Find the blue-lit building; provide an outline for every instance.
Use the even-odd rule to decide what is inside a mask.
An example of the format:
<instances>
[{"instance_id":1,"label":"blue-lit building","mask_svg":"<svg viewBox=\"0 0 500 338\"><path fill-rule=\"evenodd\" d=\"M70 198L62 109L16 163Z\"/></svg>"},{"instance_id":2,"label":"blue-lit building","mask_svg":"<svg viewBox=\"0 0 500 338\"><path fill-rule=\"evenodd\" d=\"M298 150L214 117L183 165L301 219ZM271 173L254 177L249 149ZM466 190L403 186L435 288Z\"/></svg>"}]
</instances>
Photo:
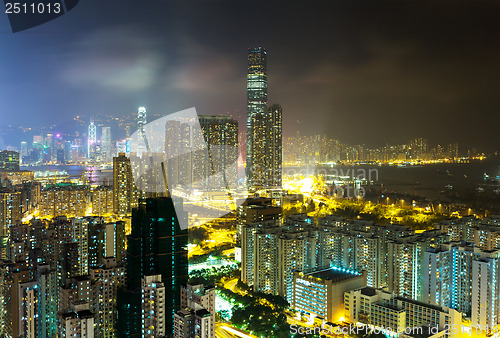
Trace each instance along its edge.
<instances>
[{"instance_id":1,"label":"blue-lit building","mask_svg":"<svg viewBox=\"0 0 500 338\"><path fill-rule=\"evenodd\" d=\"M360 273L343 268L333 268L318 270L310 273L306 273L295 271L293 274L293 296L290 302L292 308L309 317L315 317L333 323L338 322L344 315L344 292L366 286L367 280L366 270Z\"/></svg>"}]
</instances>

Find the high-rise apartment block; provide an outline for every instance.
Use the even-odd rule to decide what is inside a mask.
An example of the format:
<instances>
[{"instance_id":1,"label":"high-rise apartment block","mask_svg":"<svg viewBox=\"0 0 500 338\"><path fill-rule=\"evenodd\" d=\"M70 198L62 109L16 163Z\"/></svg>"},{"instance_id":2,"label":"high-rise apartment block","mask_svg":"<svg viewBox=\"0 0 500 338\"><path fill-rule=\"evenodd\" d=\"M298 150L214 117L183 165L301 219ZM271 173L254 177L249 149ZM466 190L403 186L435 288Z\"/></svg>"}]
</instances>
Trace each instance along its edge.
<instances>
[{"instance_id":1,"label":"high-rise apartment block","mask_svg":"<svg viewBox=\"0 0 500 338\"><path fill-rule=\"evenodd\" d=\"M133 208L137 207L137 191L132 174L132 170L130 160L124 153L119 153L118 157L113 158L113 209L116 214L123 214L130 213Z\"/></svg>"},{"instance_id":2,"label":"high-rise apartment block","mask_svg":"<svg viewBox=\"0 0 500 338\"><path fill-rule=\"evenodd\" d=\"M462 329L462 317L460 312L445 306L437 306L394 295L394 294L383 290L370 287L363 287L365 288L356 289L345 292L344 300L345 316L346 321L352 323L362 323L385 329L387 334L409 336L421 335L426 336L440 336L449 337L460 336Z\"/></svg>"},{"instance_id":3,"label":"high-rise apartment block","mask_svg":"<svg viewBox=\"0 0 500 338\"><path fill-rule=\"evenodd\" d=\"M118 266L116 262L116 258L112 256L108 256L101 265L90 268L90 274L92 281L92 310L94 314L95 325L94 336L99 337L108 338L115 337L116 315L116 302L117 288L125 284L125 270L124 266Z\"/></svg>"},{"instance_id":4,"label":"high-rise apartment block","mask_svg":"<svg viewBox=\"0 0 500 338\"><path fill-rule=\"evenodd\" d=\"M39 211L40 216L56 216L79 217L85 217L91 207L91 191L90 186L84 185L58 184L46 187L41 192Z\"/></svg>"},{"instance_id":5,"label":"high-rise apartment block","mask_svg":"<svg viewBox=\"0 0 500 338\"><path fill-rule=\"evenodd\" d=\"M427 231L419 235L403 226L398 225L378 226L368 221L350 221L334 216L328 216L317 219L317 227L314 220L302 213L285 219L282 226L274 220L255 222L242 226L241 236L242 254L242 281L253 286L255 290L284 296L287 300L291 300L293 289L293 271L307 272L334 267L360 272L366 271L367 286L386 288L402 296L409 296L421 300L422 296L422 267L424 263L424 253L428 248L435 247L448 240L448 235L439 230Z\"/></svg>"},{"instance_id":6,"label":"high-rise apartment block","mask_svg":"<svg viewBox=\"0 0 500 338\"><path fill-rule=\"evenodd\" d=\"M451 242L429 250L424 255L424 265L422 271L423 277L423 288L424 300L432 304L451 307L471 317L471 325L481 331L489 332L500 323L500 285L498 281L500 277L500 250L483 250L470 244L462 242Z\"/></svg>"},{"instance_id":7,"label":"high-rise apartment block","mask_svg":"<svg viewBox=\"0 0 500 338\"><path fill-rule=\"evenodd\" d=\"M207 338L212 337L211 332L211 314L205 309L196 310L186 309L181 309L175 314L174 323L174 331L173 338L180 338L203 337Z\"/></svg>"},{"instance_id":8,"label":"high-rise apartment block","mask_svg":"<svg viewBox=\"0 0 500 338\"><path fill-rule=\"evenodd\" d=\"M89 309L89 305L85 303L79 303L81 304L76 304L71 307L68 312L59 314L58 319L58 337L67 338L71 337L92 338L96 337L94 334L94 314Z\"/></svg>"},{"instance_id":9,"label":"high-rise apartment block","mask_svg":"<svg viewBox=\"0 0 500 338\"><path fill-rule=\"evenodd\" d=\"M20 169L20 161L19 152L6 150L2 150L4 151L0 151L0 170L11 171L19 171Z\"/></svg>"},{"instance_id":10,"label":"high-rise apartment block","mask_svg":"<svg viewBox=\"0 0 500 338\"><path fill-rule=\"evenodd\" d=\"M21 223L21 193L13 190L7 189L1 189L0 192L0 259L7 259L8 249L8 244L12 227Z\"/></svg>"},{"instance_id":11,"label":"high-rise apartment block","mask_svg":"<svg viewBox=\"0 0 500 338\"><path fill-rule=\"evenodd\" d=\"M91 195L92 215L99 216L112 214L114 210L113 207L113 188L110 186L98 185L100 186L91 187Z\"/></svg>"},{"instance_id":12,"label":"high-rise apartment block","mask_svg":"<svg viewBox=\"0 0 500 338\"><path fill-rule=\"evenodd\" d=\"M167 330L165 321L166 301L167 303L165 288L161 275L152 275L148 276L144 276L142 280L141 293L141 308L142 336L150 338L166 336Z\"/></svg>"},{"instance_id":13,"label":"high-rise apartment block","mask_svg":"<svg viewBox=\"0 0 500 338\"><path fill-rule=\"evenodd\" d=\"M239 201L236 215L237 225L237 237L240 238L242 227L249 224L271 220L275 220L277 225L281 220L282 212L282 208L273 205L273 199L265 197L251 197L243 201Z\"/></svg>"},{"instance_id":14,"label":"high-rise apartment block","mask_svg":"<svg viewBox=\"0 0 500 338\"><path fill-rule=\"evenodd\" d=\"M269 141L270 143L268 159L269 163L265 175L265 179L269 187L281 189L282 183L282 164L283 160L282 131L282 105L274 104L268 108L268 112L270 120L269 131Z\"/></svg>"},{"instance_id":15,"label":"high-rise apartment block","mask_svg":"<svg viewBox=\"0 0 500 338\"><path fill-rule=\"evenodd\" d=\"M329 268L305 273L294 270L292 282L293 291L289 301L292 308L309 317L318 317L332 323L338 322L344 315L344 292L359 288L366 286L366 271L359 273L339 268Z\"/></svg>"},{"instance_id":16,"label":"high-rise apartment block","mask_svg":"<svg viewBox=\"0 0 500 338\"><path fill-rule=\"evenodd\" d=\"M215 303L215 288L211 287L206 287L202 284L193 285L189 284L181 287L181 311L187 309L191 313L193 318L199 317L203 314L202 318L198 320L203 322L206 327L203 331L207 331L203 337L215 337L215 316L216 312ZM209 313L208 320L205 312L200 310L205 310ZM182 329L177 331L182 332ZM190 337L188 336L180 336L183 337ZM176 328L178 325L174 325ZM179 314L179 312L175 315Z\"/></svg>"}]
</instances>

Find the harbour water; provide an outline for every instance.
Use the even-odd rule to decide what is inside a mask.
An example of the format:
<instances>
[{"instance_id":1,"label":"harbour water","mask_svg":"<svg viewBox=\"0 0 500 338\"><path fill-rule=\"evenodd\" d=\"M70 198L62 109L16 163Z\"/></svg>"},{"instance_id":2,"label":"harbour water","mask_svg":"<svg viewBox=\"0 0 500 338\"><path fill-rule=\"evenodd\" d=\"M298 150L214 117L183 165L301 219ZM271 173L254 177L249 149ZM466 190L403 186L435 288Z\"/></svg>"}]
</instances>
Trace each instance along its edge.
<instances>
[{"instance_id":1,"label":"harbour water","mask_svg":"<svg viewBox=\"0 0 500 338\"><path fill-rule=\"evenodd\" d=\"M399 167L384 165L380 166L374 165L348 165L287 167L283 168L284 173L302 173L306 175L320 171L331 175L350 176L355 178L359 176L371 180L376 184L388 191L404 194L417 195L430 199L442 198L442 192L450 189L459 190L473 190L481 187L492 188L500 184L500 158L483 160L472 160L468 163L446 163ZM102 170L98 167L66 165L43 165L41 166L30 166L22 167L23 170L42 171L66 171L69 176L80 177L84 171L89 182L96 184L112 185L113 177L112 170Z\"/></svg>"}]
</instances>

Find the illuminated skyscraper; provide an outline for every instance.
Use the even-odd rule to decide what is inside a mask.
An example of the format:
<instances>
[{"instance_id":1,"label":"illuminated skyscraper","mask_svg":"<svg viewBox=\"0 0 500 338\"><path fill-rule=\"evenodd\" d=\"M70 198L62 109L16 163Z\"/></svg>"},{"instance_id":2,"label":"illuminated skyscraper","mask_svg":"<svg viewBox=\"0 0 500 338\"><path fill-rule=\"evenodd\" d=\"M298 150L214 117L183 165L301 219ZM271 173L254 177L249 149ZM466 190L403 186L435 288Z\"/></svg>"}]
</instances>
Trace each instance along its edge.
<instances>
[{"instance_id":1,"label":"illuminated skyscraper","mask_svg":"<svg viewBox=\"0 0 500 338\"><path fill-rule=\"evenodd\" d=\"M254 188L262 187L264 185L263 178L263 172L265 169L265 151L267 136L265 132L265 126L268 119L267 100L267 79L266 52L264 48L259 47L249 49L248 60L247 89L247 142L246 169L247 183L249 187Z\"/></svg>"},{"instance_id":2,"label":"illuminated skyscraper","mask_svg":"<svg viewBox=\"0 0 500 338\"><path fill-rule=\"evenodd\" d=\"M237 177L237 167L233 164L237 161L238 155L238 125L237 121L233 120L231 116L217 115L201 115L199 118L200 125L207 145L210 156L210 161L198 161L194 163L197 166L200 162L206 165L204 167L195 167L195 172L203 178L207 178L212 175L218 174L221 182L217 182L221 187L235 185ZM200 178L194 177L195 181Z\"/></svg>"},{"instance_id":3,"label":"illuminated skyscraper","mask_svg":"<svg viewBox=\"0 0 500 338\"><path fill-rule=\"evenodd\" d=\"M7 259L8 247L7 249L11 229L16 225L21 223L21 193L19 192L4 189L0 191L0 259Z\"/></svg>"},{"instance_id":4,"label":"illuminated skyscraper","mask_svg":"<svg viewBox=\"0 0 500 338\"><path fill-rule=\"evenodd\" d=\"M282 109L280 105L274 104L268 108L267 91L267 82L266 53L265 49L260 47L249 49L248 62L247 89L247 156L246 167L247 183L250 189L256 190L261 189L272 189L281 188L282 164Z\"/></svg>"},{"instance_id":5,"label":"illuminated skyscraper","mask_svg":"<svg viewBox=\"0 0 500 338\"><path fill-rule=\"evenodd\" d=\"M145 336L142 332L146 329L142 320L142 302L143 278L147 276L160 275L165 289L165 310L163 311L165 332L169 335L173 334L174 313L180 309L180 303L181 285L186 284L188 276L187 243L188 236L187 229L181 230L179 223L187 221L187 213L178 214L174 208L173 199L168 197L150 198L141 201L138 208L133 210L132 219L132 231L127 240L127 288L119 290L118 299L118 314L117 337L136 337ZM176 201L178 205L182 205L182 201ZM183 209L178 207L178 211Z\"/></svg>"},{"instance_id":6,"label":"illuminated skyscraper","mask_svg":"<svg viewBox=\"0 0 500 338\"><path fill-rule=\"evenodd\" d=\"M484 331L489 333L500 324L500 309L498 305L500 300L500 284L498 280L500 265L500 250L483 250L468 242L449 242L437 248L433 248L424 253L424 262L422 271L423 279L423 300L433 305L447 306L467 315L471 320L471 326L478 332Z\"/></svg>"},{"instance_id":7,"label":"illuminated skyscraper","mask_svg":"<svg viewBox=\"0 0 500 338\"><path fill-rule=\"evenodd\" d=\"M25 141L21 142L20 155L21 160L23 157L28 155L28 151L27 142L23 142Z\"/></svg>"},{"instance_id":8,"label":"illuminated skyscraper","mask_svg":"<svg viewBox=\"0 0 500 338\"><path fill-rule=\"evenodd\" d=\"M282 154L283 150L282 145L282 107L277 104L273 104L269 109L269 114L271 119L269 127L269 136L270 134L269 148L270 152L267 158L269 160L268 169L266 173L267 186L274 188L281 188L282 184Z\"/></svg>"},{"instance_id":9,"label":"illuminated skyscraper","mask_svg":"<svg viewBox=\"0 0 500 338\"><path fill-rule=\"evenodd\" d=\"M101 147L102 159L107 162L111 161L112 153L111 130L110 127L102 127L101 143Z\"/></svg>"},{"instance_id":10,"label":"illuminated skyscraper","mask_svg":"<svg viewBox=\"0 0 500 338\"><path fill-rule=\"evenodd\" d=\"M116 265L116 259L113 257L108 257L104 259L103 264L90 270L90 274L92 279L93 299L93 311L95 315L94 336L99 337L108 338L115 337L116 300L116 290L125 280L125 267Z\"/></svg>"},{"instance_id":11,"label":"illuminated skyscraper","mask_svg":"<svg viewBox=\"0 0 500 338\"><path fill-rule=\"evenodd\" d=\"M113 208L115 213L122 214L131 212L133 207L137 207L136 189L133 178L130 160L124 153L120 153L119 156L113 159Z\"/></svg>"},{"instance_id":12,"label":"illuminated skyscraper","mask_svg":"<svg viewBox=\"0 0 500 338\"><path fill-rule=\"evenodd\" d=\"M87 156L90 160L95 158L96 148L96 140L97 138L96 127L93 121L91 121L91 122L88 129L88 152Z\"/></svg>"},{"instance_id":13,"label":"illuminated skyscraper","mask_svg":"<svg viewBox=\"0 0 500 338\"><path fill-rule=\"evenodd\" d=\"M147 122L147 119L146 108L141 106L141 107L138 108L137 120L138 128L139 130L143 130L143 128Z\"/></svg>"}]
</instances>

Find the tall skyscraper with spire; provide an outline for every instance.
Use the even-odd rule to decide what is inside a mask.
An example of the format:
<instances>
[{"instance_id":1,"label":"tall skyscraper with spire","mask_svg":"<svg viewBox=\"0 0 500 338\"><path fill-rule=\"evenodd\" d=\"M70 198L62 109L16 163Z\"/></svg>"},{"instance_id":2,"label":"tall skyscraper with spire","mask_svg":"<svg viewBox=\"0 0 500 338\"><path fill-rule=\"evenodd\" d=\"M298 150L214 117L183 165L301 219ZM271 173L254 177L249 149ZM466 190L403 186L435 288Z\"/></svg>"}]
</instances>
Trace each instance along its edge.
<instances>
[{"instance_id":1,"label":"tall skyscraper with spire","mask_svg":"<svg viewBox=\"0 0 500 338\"><path fill-rule=\"evenodd\" d=\"M144 126L147 122L147 117L146 108L142 106L138 108L138 112L137 119L138 129L142 131Z\"/></svg>"},{"instance_id":2,"label":"tall skyscraper with spire","mask_svg":"<svg viewBox=\"0 0 500 338\"><path fill-rule=\"evenodd\" d=\"M89 159L95 159L96 150L97 134L96 127L94 123L95 122L91 120L88 130L88 154L87 154Z\"/></svg>"},{"instance_id":3,"label":"tall skyscraper with spire","mask_svg":"<svg viewBox=\"0 0 500 338\"><path fill-rule=\"evenodd\" d=\"M264 186L263 175L265 168L265 152L266 140L264 130L265 123L267 119L267 71L266 60L267 54L265 49L261 47L249 48L248 61L247 88L247 142L246 169L247 183L250 188L257 189Z\"/></svg>"},{"instance_id":4,"label":"tall skyscraper with spire","mask_svg":"<svg viewBox=\"0 0 500 338\"><path fill-rule=\"evenodd\" d=\"M282 108L278 105L274 105L268 108L266 51L263 47L249 48L248 61L247 88L247 141L246 170L247 184L250 190L271 189L281 188L281 178L282 148L281 144L282 134Z\"/></svg>"}]
</instances>

